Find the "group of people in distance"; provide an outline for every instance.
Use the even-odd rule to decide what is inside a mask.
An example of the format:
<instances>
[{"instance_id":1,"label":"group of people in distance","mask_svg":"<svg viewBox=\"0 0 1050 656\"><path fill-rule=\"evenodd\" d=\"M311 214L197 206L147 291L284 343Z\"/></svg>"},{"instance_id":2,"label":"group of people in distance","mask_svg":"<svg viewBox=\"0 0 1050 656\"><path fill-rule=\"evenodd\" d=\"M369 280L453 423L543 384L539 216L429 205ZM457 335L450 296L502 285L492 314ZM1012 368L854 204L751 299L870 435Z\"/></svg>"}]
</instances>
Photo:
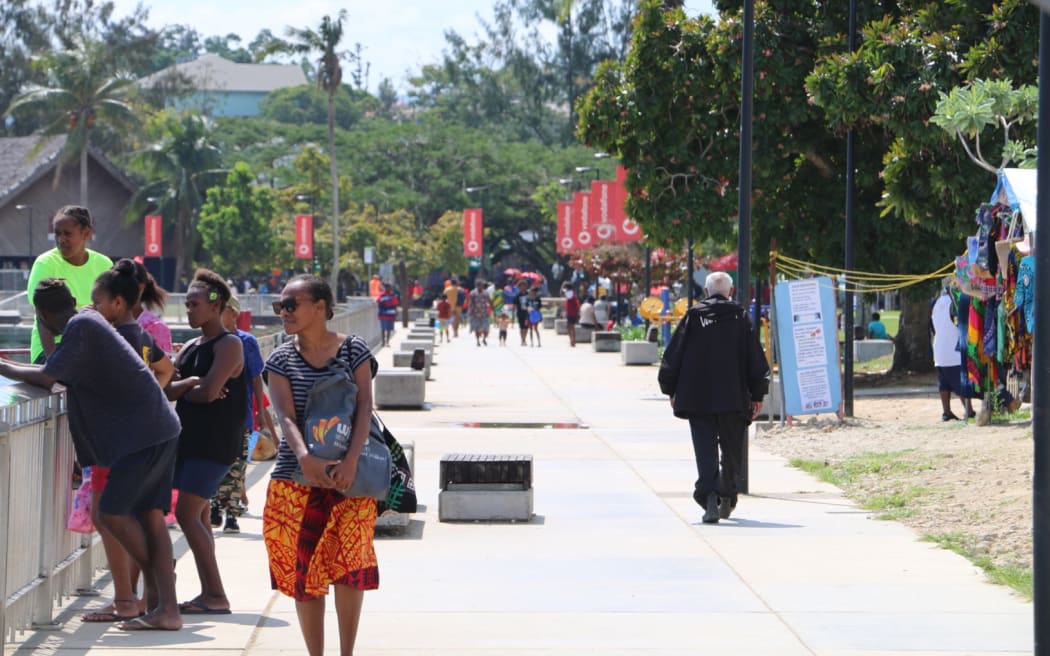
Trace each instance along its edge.
<instances>
[{"instance_id":1,"label":"group of people in distance","mask_svg":"<svg viewBox=\"0 0 1050 656\"><path fill-rule=\"evenodd\" d=\"M263 369L268 372L270 393L283 436L267 493L263 529L273 587L294 599L309 655L324 653L324 597L333 585L343 654L352 652L365 591L379 586L373 542L376 501L343 496L354 479L357 458L367 438L371 413L371 380L377 365L366 342L327 329L335 303L325 280L307 274L290 280L273 306L291 339L276 349L264 365L257 341L234 326L240 305L221 275L199 268L185 293L186 322L201 332L173 355L169 331L149 308L162 309L165 295L142 265L128 258L115 263L88 248L94 224L87 208L66 205L51 219L57 247L37 257L29 279L29 291L36 313L29 365L0 359L0 375L49 388L59 382L67 389L69 426L79 465L92 468L93 518L100 533L113 576L114 598L109 607L83 617L87 621L115 621L122 630L179 630L185 615L224 615L232 612L222 581L211 528L213 499L225 480L243 478L248 430L260 419L270 419L263 402ZM341 463L310 456L302 435L307 391L333 356L349 361L359 387L350 452ZM199 595L180 604L176 598L173 551L164 516L172 506L173 489L178 491L175 515L193 555L201 587ZM299 466L309 486L294 482L291 475ZM142 575L144 598L137 596L137 579Z\"/></svg>"}]
</instances>

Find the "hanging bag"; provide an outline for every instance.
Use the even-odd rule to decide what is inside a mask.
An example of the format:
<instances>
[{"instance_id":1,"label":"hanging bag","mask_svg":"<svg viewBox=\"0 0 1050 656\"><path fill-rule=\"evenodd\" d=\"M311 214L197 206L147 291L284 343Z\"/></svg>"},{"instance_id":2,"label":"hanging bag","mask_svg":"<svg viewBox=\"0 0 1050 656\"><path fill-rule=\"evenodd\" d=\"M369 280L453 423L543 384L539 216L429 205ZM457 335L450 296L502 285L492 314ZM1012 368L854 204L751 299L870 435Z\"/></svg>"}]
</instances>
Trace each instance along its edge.
<instances>
[{"instance_id":1,"label":"hanging bag","mask_svg":"<svg viewBox=\"0 0 1050 656\"><path fill-rule=\"evenodd\" d=\"M1000 277L1005 278L1008 276L1008 268L1010 252L1014 245L1024 240L1023 230L1023 226L1018 226L1018 220L1019 212L1013 211L1010 218L1009 226L1003 237L995 242L995 249L998 260L998 268Z\"/></svg>"},{"instance_id":2,"label":"hanging bag","mask_svg":"<svg viewBox=\"0 0 1050 656\"><path fill-rule=\"evenodd\" d=\"M329 375L317 381L308 393L305 411L303 438L310 454L327 460L342 460L349 450L352 424L355 413L358 388L348 364L334 358L327 363ZM373 414L369 437L358 459L356 477L350 488L342 492L345 496L368 497L381 500L386 498L391 480L391 457L389 448L379 439L374 437L376 420ZM308 486L301 467L297 467L291 478L297 482Z\"/></svg>"},{"instance_id":3,"label":"hanging bag","mask_svg":"<svg viewBox=\"0 0 1050 656\"><path fill-rule=\"evenodd\" d=\"M88 534L96 531L91 518L92 497L90 476L83 479L80 485L73 495L72 504L67 521L67 530L74 532Z\"/></svg>"}]
</instances>

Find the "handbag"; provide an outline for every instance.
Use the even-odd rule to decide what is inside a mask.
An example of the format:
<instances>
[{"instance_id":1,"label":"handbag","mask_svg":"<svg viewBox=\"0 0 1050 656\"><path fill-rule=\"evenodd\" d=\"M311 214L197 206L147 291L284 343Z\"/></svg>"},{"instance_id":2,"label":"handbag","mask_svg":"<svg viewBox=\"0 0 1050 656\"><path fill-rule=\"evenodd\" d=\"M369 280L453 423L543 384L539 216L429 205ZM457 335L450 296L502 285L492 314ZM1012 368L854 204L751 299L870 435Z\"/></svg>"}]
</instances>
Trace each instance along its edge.
<instances>
[{"instance_id":1,"label":"handbag","mask_svg":"<svg viewBox=\"0 0 1050 656\"><path fill-rule=\"evenodd\" d=\"M80 485L74 493L66 527L69 531L86 534L93 533L95 529L91 518L92 496L90 476L83 479Z\"/></svg>"},{"instance_id":2,"label":"handbag","mask_svg":"<svg viewBox=\"0 0 1050 656\"><path fill-rule=\"evenodd\" d=\"M543 317L541 311L537 309L534 309L530 311L528 318L530 323L534 325L542 324Z\"/></svg>"},{"instance_id":3,"label":"handbag","mask_svg":"<svg viewBox=\"0 0 1050 656\"><path fill-rule=\"evenodd\" d=\"M356 399L358 388L348 364L334 358L326 364L330 375L317 381L308 393L305 410L303 439L310 454L328 460L342 460L349 450L352 424L356 409ZM345 496L366 497L385 500L390 485L391 473L391 458L389 449L382 441L382 432L373 413L369 436L359 456L355 480L348 490L341 491ZM292 477L296 482L309 485L298 466Z\"/></svg>"}]
</instances>

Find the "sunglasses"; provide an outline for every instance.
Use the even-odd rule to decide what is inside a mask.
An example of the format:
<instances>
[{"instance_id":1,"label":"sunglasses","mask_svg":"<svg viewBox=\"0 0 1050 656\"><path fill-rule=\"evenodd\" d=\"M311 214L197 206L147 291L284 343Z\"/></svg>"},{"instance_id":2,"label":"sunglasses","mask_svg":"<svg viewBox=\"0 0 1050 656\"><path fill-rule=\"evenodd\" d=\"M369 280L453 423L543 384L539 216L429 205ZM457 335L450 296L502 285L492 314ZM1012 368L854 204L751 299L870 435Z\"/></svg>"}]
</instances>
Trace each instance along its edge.
<instances>
[{"instance_id":1,"label":"sunglasses","mask_svg":"<svg viewBox=\"0 0 1050 656\"><path fill-rule=\"evenodd\" d=\"M281 300L272 302L273 314L280 315L283 310L293 314L299 306L297 299L292 297Z\"/></svg>"}]
</instances>

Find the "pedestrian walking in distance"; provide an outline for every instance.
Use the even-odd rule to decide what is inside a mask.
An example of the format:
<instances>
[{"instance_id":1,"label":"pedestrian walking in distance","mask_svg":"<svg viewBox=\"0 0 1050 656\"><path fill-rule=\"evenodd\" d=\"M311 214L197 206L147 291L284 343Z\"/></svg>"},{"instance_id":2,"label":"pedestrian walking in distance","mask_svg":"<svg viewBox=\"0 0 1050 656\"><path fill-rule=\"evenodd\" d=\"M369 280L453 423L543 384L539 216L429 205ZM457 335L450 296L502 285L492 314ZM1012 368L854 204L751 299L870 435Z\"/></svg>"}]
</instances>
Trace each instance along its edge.
<instances>
[{"instance_id":1,"label":"pedestrian walking in distance","mask_svg":"<svg viewBox=\"0 0 1050 656\"><path fill-rule=\"evenodd\" d=\"M705 281L706 299L687 311L677 327L664 353L658 376L661 391L669 396L675 416L689 421L698 474L692 497L705 509L702 522L713 523L729 518L737 503L737 489L745 436L749 424L758 415L769 384L770 369L755 330L744 308L730 300L734 291L731 277L723 272L713 272Z\"/></svg>"}]
</instances>

